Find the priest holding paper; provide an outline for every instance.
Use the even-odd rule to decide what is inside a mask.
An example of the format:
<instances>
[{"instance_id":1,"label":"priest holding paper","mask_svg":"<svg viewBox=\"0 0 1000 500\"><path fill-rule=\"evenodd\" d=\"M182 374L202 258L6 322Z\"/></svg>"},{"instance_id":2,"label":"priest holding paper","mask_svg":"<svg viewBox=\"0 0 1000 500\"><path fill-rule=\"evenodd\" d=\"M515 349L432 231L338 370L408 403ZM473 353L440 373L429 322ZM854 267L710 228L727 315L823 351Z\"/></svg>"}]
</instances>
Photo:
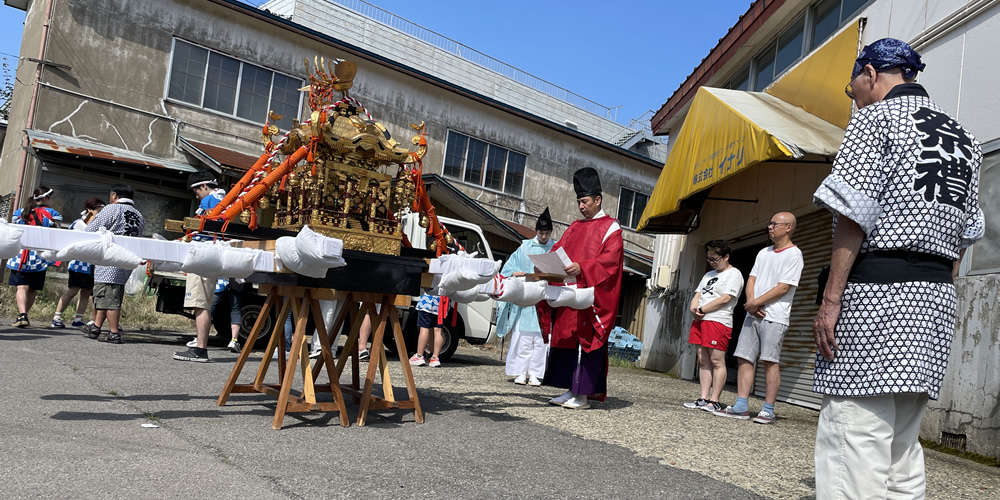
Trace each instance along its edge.
<instances>
[{"instance_id":1,"label":"priest holding paper","mask_svg":"<svg viewBox=\"0 0 1000 500\"><path fill-rule=\"evenodd\" d=\"M566 393L550 400L550 403L573 409L589 409L589 398L605 401L608 365L608 337L615 324L620 296L624 252L622 234L618 221L603 212L600 178L594 168L584 168L575 172L573 181L579 209L584 218L573 222L553 247L553 252L562 249L571 261L565 268L566 274L576 279L576 283L566 285L594 289L593 307L579 310L568 307L551 307L544 301L537 306L542 334L549 339L550 349L544 381L546 385L566 389Z\"/></svg>"},{"instance_id":2,"label":"priest holding paper","mask_svg":"<svg viewBox=\"0 0 1000 500\"><path fill-rule=\"evenodd\" d=\"M546 354L546 346L541 334L535 306L521 307L509 302L498 302L497 317L508 319L509 323L504 325L502 330L498 320L498 333L503 334L510 332L511 338L506 364L506 375L515 376L514 384L540 386L545 370ZM552 249L554 242L551 238L553 226L548 207L538 218L535 225L536 236L531 239L523 240L521 245L509 258L501 271L502 276L521 277L533 271L534 265L528 256L547 253Z\"/></svg>"}]
</instances>

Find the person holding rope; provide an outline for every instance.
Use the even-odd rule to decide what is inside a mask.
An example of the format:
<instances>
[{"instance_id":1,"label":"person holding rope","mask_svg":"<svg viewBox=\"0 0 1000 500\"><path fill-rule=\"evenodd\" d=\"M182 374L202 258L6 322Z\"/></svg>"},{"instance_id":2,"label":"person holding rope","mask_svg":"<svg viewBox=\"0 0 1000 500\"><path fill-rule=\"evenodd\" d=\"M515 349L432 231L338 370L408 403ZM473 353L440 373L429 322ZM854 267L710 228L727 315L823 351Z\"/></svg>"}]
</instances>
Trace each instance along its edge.
<instances>
[{"instance_id":1,"label":"person holding rope","mask_svg":"<svg viewBox=\"0 0 1000 500\"><path fill-rule=\"evenodd\" d=\"M24 249L15 258L8 261L7 266L11 270L8 281L9 285L17 287L16 294L16 301L19 312L12 326L23 328L30 327L28 314L34 303L38 291L43 288L47 269L51 263L41 258L36 251ZM12 223L48 227L59 227L63 217L59 212L49 206L53 190L44 186L39 186L27 200L25 206L16 210L12 217Z\"/></svg>"},{"instance_id":2,"label":"person holding rope","mask_svg":"<svg viewBox=\"0 0 1000 500\"><path fill-rule=\"evenodd\" d=\"M497 317L508 319L503 326L498 323L498 333L511 333L511 339L506 364L506 375L515 376L514 383L521 385L541 386L545 370L547 350L541 331L535 306L520 307L508 302L502 302L498 304ZM507 277L520 277L534 271L534 265L528 256L532 255L548 253L555 242L551 237L553 226L548 207L538 218L535 225L536 236L527 240L523 240L521 245L509 258L501 271L501 275Z\"/></svg>"},{"instance_id":3,"label":"person holding rope","mask_svg":"<svg viewBox=\"0 0 1000 500\"><path fill-rule=\"evenodd\" d=\"M92 339L111 344L122 344L119 325L124 294L124 286L134 270L110 266L96 265L94 272L94 323L83 327L84 335ZM125 184L116 184L110 187L109 199L110 204L105 206L86 226L86 232L98 232L104 229L115 235L137 237L143 234L145 227L145 219L135 205L133 199L134 193L132 188ZM110 331L102 332L101 329L106 320Z\"/></svg>"},{"instance_id":4,"label":"person holding rope","mask_svg":"<svg viewBox=\"0 0 1000 500\"><path fill-rule=\"evenodd\" d=\"M188 351L174 352L173 359L181 361L208 362L207 342L212 323L212 317L217 309L221 306L228 309L230 314L231 340L228 346L231 352L240 352L242 346L238 343L241 321L241 306L238 293L231 288L228 280L187 274L184 308L194 308L196 331L196 337L187 343ZM201 215L210 211L222 202L226 195L226 191L218 187L218 182L210 172L199 171L190 175L188 181L189 187L200 202L195 215Z\"/></svg>"},{"instance_id":5,"label":"person holding rope","mask_svg":"<svg viewBox=\"0 0 1000 500\"><path fill-rule=\"evenodd\" d=\"M71 327L78 328L85 326L83 314L87 309L94 286L94 266L88 263L77 260L71 260L68 265L69 278L67 291L60 297L51 324L51 328L66 328L61 315L68 306L71 300L79 294L75 315ZM87 200L81 216L70 225L68 229L84 232L87 225L101 210L107 204L102 200L95 197Z\"/></svg>"}]
</instances>

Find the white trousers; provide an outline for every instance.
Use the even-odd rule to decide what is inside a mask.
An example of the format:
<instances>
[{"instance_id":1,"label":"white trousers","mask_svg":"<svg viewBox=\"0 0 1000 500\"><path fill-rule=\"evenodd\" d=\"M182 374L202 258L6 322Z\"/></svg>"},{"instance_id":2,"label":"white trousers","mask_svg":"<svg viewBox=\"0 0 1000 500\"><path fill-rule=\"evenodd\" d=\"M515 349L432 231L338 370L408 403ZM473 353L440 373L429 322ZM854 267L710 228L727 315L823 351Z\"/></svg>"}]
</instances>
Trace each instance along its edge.
<instances>
[{"instance_id":1,"label":"white trousers","mask_svg":"<svg viewBox=\"0 0 1000 500\"><path fill-rule=\"evenodd\" d=\"M514 325L510 337L511 341L506 362L506 372L508 376L532 375L540 379L544 377L548 346L544 342L541 332L526 332L520 331L518 325Z\"/></svg>"},{"instance_id":2,"label":"white trousers","mask_svg":"<svg viewBox=\"0 0 1000 500\"><path fill-rule=\"evenodd\" d=\"M815 450L816 490L817 500L836 499L925 499L925 475L923 450L918 440L921 421L928 401L927 393L901 393L867 397L849 398L824 396L819 418Z\"/></svg>"}]
</instances>

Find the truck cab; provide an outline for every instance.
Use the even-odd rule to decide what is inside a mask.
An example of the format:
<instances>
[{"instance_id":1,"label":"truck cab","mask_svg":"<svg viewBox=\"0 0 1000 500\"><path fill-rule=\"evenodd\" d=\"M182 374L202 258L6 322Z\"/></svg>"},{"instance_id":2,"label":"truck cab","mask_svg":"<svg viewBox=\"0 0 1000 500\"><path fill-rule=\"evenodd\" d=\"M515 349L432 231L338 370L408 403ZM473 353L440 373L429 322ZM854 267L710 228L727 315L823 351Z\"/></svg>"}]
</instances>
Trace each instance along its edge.
<instances>
[{"instance_id":1,"label":"truck cab","mask_svg":"<svg viewBox=\"0 0 1000 500\"><path fill-rule=\"evenodd\" d=\"M455 352L459 339L463 338L471 344L484 344L496 338L492 323L495 301L491 299L486 301L458 305L456 309L449 312L442 329L445 338L440 357L445 361ZM491 249L480 227L475 224L455 219L439 216L438 220L468 253L476 252L479 258L494 259ZM403 218L403 231L414 248L427 249L428 238L425 229L419 225L419 214L411 213ZM402 312L401 322L404 327L404 338L408 350L415 353L418 331L416 324L416 311L412 307ZM415 306L417 297L413 297Z\"/></svg>"}]
</instances>

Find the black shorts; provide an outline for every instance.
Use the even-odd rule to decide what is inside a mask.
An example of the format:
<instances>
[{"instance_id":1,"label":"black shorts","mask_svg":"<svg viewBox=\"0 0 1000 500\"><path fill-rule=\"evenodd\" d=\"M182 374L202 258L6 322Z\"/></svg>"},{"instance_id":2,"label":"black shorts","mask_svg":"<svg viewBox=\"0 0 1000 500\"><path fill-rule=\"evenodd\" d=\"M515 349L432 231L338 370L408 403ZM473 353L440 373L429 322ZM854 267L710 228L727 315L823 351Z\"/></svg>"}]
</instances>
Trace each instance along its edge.
<instances>
[{"instance_id":1,"label":"black shorts","mask_svg":"<svg viewBox=\"0 0 1000 500\"><path fill-rule=\"evenodd\" d=\"M242 324L241 304L239 294L230 288L221 292L213 294L210 312L210 316L214 318L220 305L224 308L223 311L228 309L230 317L230 324Z\"/></svg>"},{"instance_id":2,"label":"black shorts","mask_svg":"<svg viewBox=\"0 0 1000 500\"><path fill-rule=\"evenodd\" d=\"M37 271L31 272L10 270L8 281L8 285L15 286L28 286L30 290L37 291L42 289L45 281L46 271Z\"/></svg>"},{"instance_id":3,"label":"black shorts","mask_svg":"<svg viewBox=\"0 0 1000 500\"><path fill-rule=\"evenodd\" d=\"M417 326L421 328L441 327L443 323L438 319L438 314L424 311L417 311L418 314L417 319Z\"/></svg>"},{"instance_id":4,"label":"black shorts","mask_svg":"<svg viewBox=\"0 0 1000 500\"><path fill-rule=\"evenodd\" d=\"M77 288L87 290L92 290L94 287L94 281L93 268L91 268L91 273L84 273L73 271L69 271L68 287L73 288Z\"/></svg>"}]
</instances>

